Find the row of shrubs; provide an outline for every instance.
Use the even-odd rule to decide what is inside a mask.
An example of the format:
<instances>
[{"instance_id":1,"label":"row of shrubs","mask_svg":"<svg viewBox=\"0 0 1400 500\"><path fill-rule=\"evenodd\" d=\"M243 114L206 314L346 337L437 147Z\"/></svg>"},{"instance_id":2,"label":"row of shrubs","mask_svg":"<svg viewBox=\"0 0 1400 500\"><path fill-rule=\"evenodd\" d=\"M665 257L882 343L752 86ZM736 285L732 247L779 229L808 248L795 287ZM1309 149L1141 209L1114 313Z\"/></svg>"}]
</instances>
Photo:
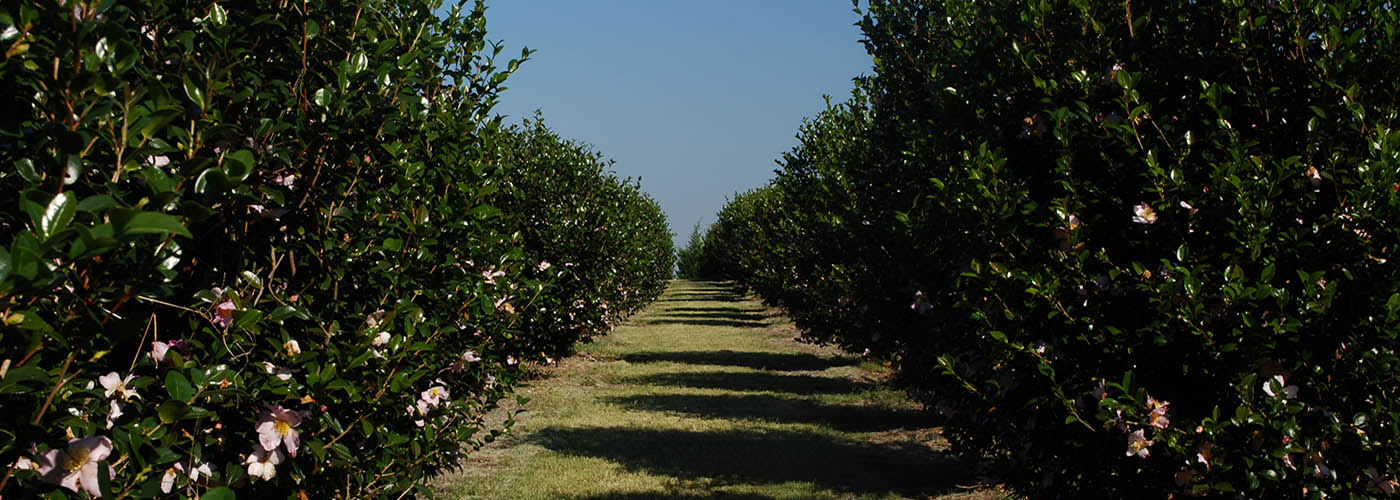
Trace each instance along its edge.
<instances>
[{"instance_id":1,"label":"row of shrubs","mask_svg":"<svg viewBox=\"0 0 1400 500\"><path fill-rule=\"evenodd\" d=\"M871 0L861 23L875 71L858 80L852 98L808 120L771 185L734 198L702 240L701 274L734 279L791 313L807 339L891 358L901 380L945 430L956 451L1000 469L1001 477L1023 494L1051 498L1127 498L1193 495L1259 498L1384 497L1400 488L1400 357L1400 269L1396 257L1400 220L1400 131L1395 130L1400 92L1400 16L1391 4L1359 1L1124 2Z\"/></svg>"},{"instance_id":2,"label":"row of shrubs","mask_svg":"<svg viewBox=\"0 0 1400 500\"><path fill-rule=\"evenodd\" d=\"M549 362L657 296L673 265L670 235L661 209L633 183L613 177L595 152L560 138L534 122L507 128L491 113L505 79L529 53L507 62L485 37L485 7L479 0L435 13L439 2L425 0L222 3L163 0L104 2L67 1L0 4L0 107L0 326L0 494L8 498L160 497L201 498L394 498L429 494L423 482L503 431L485 418L511 391L527 361Z\"/></svg>"}]
</instances>

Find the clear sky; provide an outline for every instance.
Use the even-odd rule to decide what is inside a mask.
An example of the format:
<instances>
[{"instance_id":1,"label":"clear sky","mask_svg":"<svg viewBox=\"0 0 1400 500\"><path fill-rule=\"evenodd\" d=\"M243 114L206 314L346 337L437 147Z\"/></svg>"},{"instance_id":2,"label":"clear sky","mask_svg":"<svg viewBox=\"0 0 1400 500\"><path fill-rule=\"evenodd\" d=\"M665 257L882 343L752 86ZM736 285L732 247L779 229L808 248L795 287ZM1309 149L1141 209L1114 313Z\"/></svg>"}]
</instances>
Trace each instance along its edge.
<instances>
[{"instance_id":1,"label":"clear sky","mask_svg":"<svg viewBox=\"0 0 1400 500\"><path fill-rule=\"evenodd\" d=\"M496 111L515 123L541 109L546 123L563 137L584 141L616 161L615 170L620 176L641 178L642 187L662 205L680 244L698 220L707 226L731 194L761 186L772 178L776 158L793 147L801 119L823 110L823 94L842 101L850 93L852 77L871 72L872 63L860 42L859 18L849 0L488 0L487 38L505 43L504 56L517 56L524 46L537 51L510 79Z\"/></svg>"}]
</instances>

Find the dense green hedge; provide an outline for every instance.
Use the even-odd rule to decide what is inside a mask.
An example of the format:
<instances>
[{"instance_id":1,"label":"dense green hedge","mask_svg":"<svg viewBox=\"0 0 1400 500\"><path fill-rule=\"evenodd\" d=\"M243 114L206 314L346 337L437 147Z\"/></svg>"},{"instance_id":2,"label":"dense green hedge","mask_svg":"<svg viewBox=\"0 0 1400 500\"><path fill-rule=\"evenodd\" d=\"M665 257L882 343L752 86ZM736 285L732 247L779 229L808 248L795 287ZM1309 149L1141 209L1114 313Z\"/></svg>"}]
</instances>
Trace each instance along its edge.
<instances>
[{"instance_id":1,"label":"dense green hedge","mask_svg":"<svg viewBox=\"0 0 1400 500\"><path fill-rule=\"evenodd\" d=\"M533 359L568 355L576 342L609 332L617 322L658 297L664 289L675 261L669 226L659 205L639 188L637 181L620 179L608 171L610 162L584 145L562 139L537 119L505 130L496 146L509 173L503 198L496 204L507 213L519 215L512 228L520 233L525 250L537 264L537 271L559 274L547 294L526 301L534 307L521 326L535 336L516 340L515 345L530 351L524 355Z\"/></svg>"},{"instance_id":2,"label":"dense green hedge","mask_svg":"<svg viewBox=\"0 0 1400 500\"><path fill-rule=\"evenodd\" d=\"M669 270L669 235L654 202L585 161L563 164L570 179L592 179L611 204L589 210L611 226L596 234L575 235L577 248L609 248L612 258L543 264L575 254L542 247L562 226L553 213L523 213L555 174L501 153L519 139L489 115L501 84L520 60L497 66L499 48L485 43L485 8L479 1L438 16L435 2L79 2L0 2L0 107L0 315L0 493L7 497L153 496L351 498L423 493L422 481L501 431L483 421L520 375L518 360L546 357L656 295L659 285L649 264ZM581 300L580 322L561 329L557 308ZM609 280L598 279L616 267L628 270Z\"/></svg>"},{"instance_id":3,"label":"dense green hedge","mask_svg":"<svg viewBox=\"0 0 1400 500\"><path fill-rule=\"evenodd\" d=\"M705 252L747 257L730 275L790 310L809 338L892 356L905 383L937 414L956 449L1003 467L1004 477L1023 492L1039 496L1124 498L1172 493L1270 498L1392 495L1400 472L1397 335L1400 330L1400 280L1394 260L1400 211L1400 134L1394 130L1400 98L1400 19L1391 4L1357 1L1205 2L1009 2L872 0L862 24L876 72L860 82L854 97L808 122L772 187L778 216L719 221L707 241L730 246ZM713 238L726 232L764 237Z\"/></svg>"}]
</instances>

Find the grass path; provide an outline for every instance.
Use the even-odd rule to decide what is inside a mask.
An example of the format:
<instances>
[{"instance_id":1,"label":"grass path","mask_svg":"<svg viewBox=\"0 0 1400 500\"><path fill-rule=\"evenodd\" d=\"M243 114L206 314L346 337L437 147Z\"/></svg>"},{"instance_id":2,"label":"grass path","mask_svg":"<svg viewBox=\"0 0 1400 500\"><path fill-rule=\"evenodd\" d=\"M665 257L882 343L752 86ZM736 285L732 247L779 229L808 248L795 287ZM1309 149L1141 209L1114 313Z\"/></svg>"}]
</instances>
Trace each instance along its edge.
<instances>
[{"instance_id":1,"label":"grass path","mask_svg":"<svg viewBox=\"0 0 1400 500\"><path fill-rule=\"evenodd\" d=\"M447 499L540 499L613 500L726 498L750 500L794 499L995 498L993 491L963 487L975 484L965 469L940 452L946 446L934 429L922 427L917 409L897 392L882 386L882 367L826 349L793 342L796 331L787 320L752 301L735 297L717 283L676 281L659 301L603 339L582 347L578 355L547 369L521 391L531 399L511 435L472 455L462 471L440 477L433 486Z\"/></svg>"}]
</instances>

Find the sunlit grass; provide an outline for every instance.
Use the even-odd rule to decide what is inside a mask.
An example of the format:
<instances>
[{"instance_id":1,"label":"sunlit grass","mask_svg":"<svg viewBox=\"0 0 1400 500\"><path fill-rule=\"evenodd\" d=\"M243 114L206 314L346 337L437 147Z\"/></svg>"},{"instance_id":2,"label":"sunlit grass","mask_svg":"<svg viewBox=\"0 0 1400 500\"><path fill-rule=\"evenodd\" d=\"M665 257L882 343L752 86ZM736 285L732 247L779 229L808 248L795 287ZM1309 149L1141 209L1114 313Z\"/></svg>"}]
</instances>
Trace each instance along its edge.
<instances>
[{"instance_id":1,"label":"sunlit grass","mask_svg":"<svg viewBox=\"0 0 1400 500\"><path fill-rule=\"evenodd\" d=\"M522 392L531 399L513 434L471 456L462 471L443 476L434 485L444 497L468 499L790 499L997 498L996 493L978 487L967 470L941 452L945 444L933 429L922 427L918 409L897 392L883 385L883 367L826 349L794 342L795 330L781 317L754 302L733 296L721 284L677 281L660 301L606 337L581 349L580 354L548 369Z\"/></svg>"}]
</instances>

